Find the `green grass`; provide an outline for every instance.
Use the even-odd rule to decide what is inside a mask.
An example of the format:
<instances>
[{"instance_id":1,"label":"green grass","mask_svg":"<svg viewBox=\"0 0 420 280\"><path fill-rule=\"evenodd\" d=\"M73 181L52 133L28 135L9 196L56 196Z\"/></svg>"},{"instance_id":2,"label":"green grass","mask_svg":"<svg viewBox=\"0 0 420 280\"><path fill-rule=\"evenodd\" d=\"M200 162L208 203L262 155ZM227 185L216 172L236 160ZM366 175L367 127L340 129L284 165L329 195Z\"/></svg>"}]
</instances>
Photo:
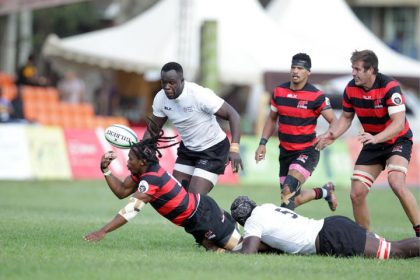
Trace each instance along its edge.
<instances>
[{"instance_id":1,"label":"green grass","mask_svg":"<svg viewBox=\"0 0 420 280\"><path fill-rule=\"evenodd\" d=\"M340 259L329 257L312 256L215 254L196 247L192 237L160 216L149 206L145 207L133 222L108 235L101 242L92 244L84 241L82 237L87 233L100 227L111 219L126 202L116 199L103 181L56 181L4 182L0 183L0 279L191 279L393 279L419 279L420 271L419 258L406 260L392 260L384 262L361 258ZM413 231L397 199L389 189L374 189L369 196L369 201L374 231L392 240L413 236ZM223 208L228 209L232 200L239 194L245 194L255 199L258 203L269 202L279 203L279 192L276 186L218 186L210 193ZM321 199L302 206L296 210L306 216L320 218L331 214L325 202ZM339 207L335 214L352 217L348 190L338 190ZM420 189L412 189L419 201Z\"/></svg>"}]
</instances>

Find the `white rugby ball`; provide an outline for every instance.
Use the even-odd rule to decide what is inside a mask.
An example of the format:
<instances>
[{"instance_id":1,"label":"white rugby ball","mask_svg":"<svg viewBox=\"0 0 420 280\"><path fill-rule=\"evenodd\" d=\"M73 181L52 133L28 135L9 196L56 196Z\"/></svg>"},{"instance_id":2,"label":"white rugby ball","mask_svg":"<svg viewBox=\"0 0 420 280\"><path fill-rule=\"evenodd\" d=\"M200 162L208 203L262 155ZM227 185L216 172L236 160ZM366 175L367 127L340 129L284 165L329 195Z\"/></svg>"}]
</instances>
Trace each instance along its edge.
<instances>
[{"instance_id":1,"label":"white rugby ball","mask_svg":"<svg viewBox=\"0 0 420 280\"><path fill-rule=\"evenodd\" d=\"M126 126L118 124L113 124L106 128L104 133L105 137L105 138L109 143L115 147L122 149L130 149L133 144L138 142L138 138L135 132L130 128Z\"/></svg>"}]
</instances>

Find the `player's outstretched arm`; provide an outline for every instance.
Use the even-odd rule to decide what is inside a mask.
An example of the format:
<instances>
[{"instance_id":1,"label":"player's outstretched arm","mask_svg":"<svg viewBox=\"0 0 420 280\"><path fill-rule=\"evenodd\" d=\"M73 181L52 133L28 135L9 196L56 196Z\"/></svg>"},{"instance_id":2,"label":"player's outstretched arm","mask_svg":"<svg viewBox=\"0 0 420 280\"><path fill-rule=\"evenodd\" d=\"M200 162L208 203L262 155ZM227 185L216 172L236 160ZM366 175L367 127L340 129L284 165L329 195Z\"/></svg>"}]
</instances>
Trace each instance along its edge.
<instances>
[{"instance_id":1,"label":"player's outstretched arm","mask_svg":"<svg viewBox=\"0 0 420 280\"><path fill-rule=\"evenodd\" d=\"M127 223L127 220L123 218L120 214L117 214L113 220L100 229L96 231L94 231L88 234L84 237L85 240L89 242L99 241L104 238L106 234L118 228Z\"/></svg>"},{"instance_id":2,"label":"player's outstretched arm","mask_svg":"<svg viewBox=\"0 0 420 280\"><path fill-rule=\"evenodd\" d=\"M96 231L90 233L85 236L84 239L89 242L94 241L98 241L104 238L106 234L115 230L119 228L131 220L137 215L147 202L149 202L151 198L149 195L137 192L130 198L130 199L128 204L123 208L119 212L112 220L100 229Z\"/></svg>"}]
</instances>

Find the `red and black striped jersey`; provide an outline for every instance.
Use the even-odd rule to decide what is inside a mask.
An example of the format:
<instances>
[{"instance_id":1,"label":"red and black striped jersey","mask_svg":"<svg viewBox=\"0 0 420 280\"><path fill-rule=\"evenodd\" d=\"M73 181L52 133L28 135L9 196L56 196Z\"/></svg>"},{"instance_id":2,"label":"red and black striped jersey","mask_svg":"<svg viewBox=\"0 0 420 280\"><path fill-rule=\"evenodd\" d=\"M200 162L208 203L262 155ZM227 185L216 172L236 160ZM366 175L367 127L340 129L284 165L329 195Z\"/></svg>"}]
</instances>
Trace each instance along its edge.
<instances>
[{"instance_id":1,"label":"red and black striped jersey","mask_svg":"<svg viewBox=\"0 0 420 280\"><path fill-rule=\"evenodd\" d=\"M200 194L188 193L171 175L158 164L153 164L148 169L148 171L139 176L132 174L131 176L134 181L138 183L138 191L152 196L150 203L155 209L160 214L175 224L180 225L194 213L198 206L200 198Z\"/></svg>"},{"instance_id":2,"label":"red and black striped jersey","mask_svg":"<svg viewBox=\"0 0 420 280\"><path fill-rule=\"evenodd\" d=\"M344 91L343 98L343 111L356 114L362 126L364 131L374 135L379 133L389 126L392 121L390 118L388 111L388 107L393 106L399 106L405 104L405 100L398 82L387 76L380 73L378 73L372 88L366 91L365 89L356 85L354 79L349 82ZM413 135L406 118L404 128L395 137L385 143L392 144L400 137L406 137L411 139Z\"/></svg>"},{"instance_id":3,"label":"red and black striped jersey","mask_svg":"<svg viewBox=\"0 0 420 280\"><path fill-rule=\"evenodd\" d=\"M271 110L277 111L278 117L278 135L280 142L280 147L290 151L295 151L302 150L313 145L316 140L316 135L315 131L317 123L317 120L323 109L331 109L329 100L324 94L313 85L308 83L300 90L294 90L290 89L290 81L279 86L274 89L271 101Z\"/></svg>"}]
</instances>

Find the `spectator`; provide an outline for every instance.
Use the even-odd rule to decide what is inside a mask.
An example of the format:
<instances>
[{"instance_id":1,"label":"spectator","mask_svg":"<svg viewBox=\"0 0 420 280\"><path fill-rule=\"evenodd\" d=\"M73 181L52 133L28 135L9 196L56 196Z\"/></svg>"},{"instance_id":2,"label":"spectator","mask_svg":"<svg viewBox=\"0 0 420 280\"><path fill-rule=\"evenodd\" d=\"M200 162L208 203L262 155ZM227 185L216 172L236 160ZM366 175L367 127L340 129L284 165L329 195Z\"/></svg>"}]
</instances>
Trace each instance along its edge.
<instances>
[{"instance_id":1,"label":"spectator","mask_svg":"<svg viewBox=\"0 0 420 280\"><path fill-rule=\"evenodd\" d=\"M16 96L11 100L11 105L12 109L11 118L15 119L16 120L21 120L25 119L23 109L23 105L22 92L20 88L19 89L18 87Z\"/></svg>"},{"instance_id":2,"label":"spectator","mask_svg":"<svg viewBox=\"0 0 420 280\"><path fill-rule=\"evenodd\" d=\"M61 101L68 103L77 104L84 102L85 98L86 90L86 86L84 82L80 79L74 71L67 71L65 74L63 79L59 81L58 86Z\"/></svg>"},{"instance_id":3,"label":"spectator","mask_svg":"<svg viewBox=\"0 0 420 280\"><path fill-rule=\"evenodd\" d=\"M10 116L12 112L12 109L10 101L6 98L4 96L2 88L0 88L0 122L7 122L10 120Z\"/></svg>"},{"instance_id":4,"label":"spectator","mask_svg":"<svg viewBox=\"0 0 420 280\"><path fill-rule=\"evenodd\" d=\"M44 86L48 83L47 82L45 78L39 76L37 68L35 64L35 57L32 53L27 59L25 63L18 69L17 78L16 84L19 86L23 85L38 86Z\"/></svg>"},{"instance_id":5,"label":"spectator","mask_svg":"<svg viewBox=\"0 0 420 280\"><path fill-rule=\"evenodd\" d=\"M107 72L103 72L101 76L101 81L99 86L94 90L95 110L96 114L106 116L111 116L116 114L120 102L119 98L119 94L111 73ZM134 106L136 104L131 104Z\"/></svg>"}]
</instances>

